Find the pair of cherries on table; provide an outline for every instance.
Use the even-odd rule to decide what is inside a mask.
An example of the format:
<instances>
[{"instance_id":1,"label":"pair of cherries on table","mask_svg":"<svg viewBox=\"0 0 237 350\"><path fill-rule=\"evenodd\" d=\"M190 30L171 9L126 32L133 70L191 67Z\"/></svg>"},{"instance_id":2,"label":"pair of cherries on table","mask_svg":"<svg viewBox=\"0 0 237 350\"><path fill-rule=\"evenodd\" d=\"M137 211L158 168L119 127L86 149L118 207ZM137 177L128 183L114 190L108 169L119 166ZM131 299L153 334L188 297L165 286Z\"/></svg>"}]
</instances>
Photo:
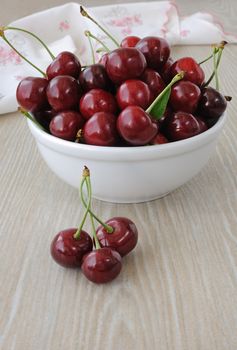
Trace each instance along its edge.
<instances>
[{"instance_id":1,"label":"pair of cherries on table","mask_svg":"<svg viewBox=\"0 0 237 350\"><path fill-rule=\"evenodd\" d=\"M105 53L97 64L93 64L82 70L80 62L74 54L67 52L60 53L47 68L45 78L27 77L20 82L16 94L19 105L25 110L34 114L37 121L48 131L53 135L62 139L100 146L138 146L171 142L191 137L203 132L213 125L223 113L226 108L226 99L215 89L208 86L204 87L205 76L202 67L191 57L184 57L174 62L170 56L170 47L165 39L157 37L146 37L142 39L135 37L127 37L121 42L120 47L110 52ZM154 113L154 107L163 101L158 97L170 88L170 95L163 110L162 115ZM182 72L181 76L171 84L172 79Z\"/></svg>"},{"instance_id":2,"label":"pair of cherries on table","mask_svg":"<svg viewBox=\"0 0 237 350\"><path fill-rule=\"evenodd\" d=\"M93 212L91 206L91 190L90 173L89 169L85 166L83 173L80 189L81 200L86 209L79 228L72 228L61 231L55 236L51 244L51 254L54 260L59 264L65 267L73 268L77 268L81 267L83 274L91 281L95 283L105 283L110 281L117 277L121 270L122 264L122 257L130 253L136 246L138 239L138 234L136 226L130 219L123 217L115 217L108 220L104 223ZM92 225L93 238L82 228L89 213ZM86 185L88 198L84 200L83 186ZM95 231L94 219L101 224ZM95 245L95 250L92 249Z\"/></svg>"}]
</instances>

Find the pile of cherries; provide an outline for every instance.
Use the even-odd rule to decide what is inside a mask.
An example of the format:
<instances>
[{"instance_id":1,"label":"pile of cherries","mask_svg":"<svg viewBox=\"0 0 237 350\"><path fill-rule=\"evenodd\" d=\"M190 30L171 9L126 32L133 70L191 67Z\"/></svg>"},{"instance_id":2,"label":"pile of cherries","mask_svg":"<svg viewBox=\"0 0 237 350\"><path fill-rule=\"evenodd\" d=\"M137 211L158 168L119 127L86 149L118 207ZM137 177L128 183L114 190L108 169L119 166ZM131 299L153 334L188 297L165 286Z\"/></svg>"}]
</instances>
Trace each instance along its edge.
<instances>
[{"instance_id":1,"label":"pile of cherries","mask_svg":"<svg viewBox=\"0 0 237 350\"><path fill-rule=\"evenodd\" d=\"M41 127L55 136L70 141L100 146L139 146L151 144L160 144L185 139L202 133L214 124L226 109L226 99L218 90L208 86L211 80L205 81L205 75L200 63L199 65L193 57L183 57L174 62L170 55L170 47L167 41L163 38L151 36L140 39L134 36L128 36L122 40L117 49L111 51L102 43L105 52L99 62L82 68L79 59L71 52L61 52L48 67L45 73L40 70L44 77L26 77L19 83L16 94L17 100L23 112L31 118L32 114ZM206 61L222 51L225 45L221 45ZM83 8L81 13L96 23ZM212 77L217 75L218 62ZM97 39L87 31L88 38ZM110 34L100 26L114 41ZM160 112L159 105L163 106Z\"/></svg>"},{"instance_id":2,"label":"pile of cherries","mask_svg":"<svg viewBox=\"0 0 237 350\"><path fill-rule=\"evenodd\" d=\"M131 252L136 246L138 239L138 234L136 226L130 219L123 217L114 217L105 222L101 221L93 212L91 206L91 191L90 174L89 169L85 166L83 173L80 189L81 200L84 205L86 210L79 228L71 228L61 231L56 235L51 244L51 254L54 260L59 264L65 267L77 268L81 268L84 275L91 281L95 283L105 283L110 281L117 277L121 270L122 264L122 257ZM89 213L92 225L93 239L90 236L83 228L85 221ZM87 203L84 197L83 188L85 186L88 194ZM101 224L95 231L94 219ZM93 245L95 248L93 251Z\"/></svg>"}]
</instances>

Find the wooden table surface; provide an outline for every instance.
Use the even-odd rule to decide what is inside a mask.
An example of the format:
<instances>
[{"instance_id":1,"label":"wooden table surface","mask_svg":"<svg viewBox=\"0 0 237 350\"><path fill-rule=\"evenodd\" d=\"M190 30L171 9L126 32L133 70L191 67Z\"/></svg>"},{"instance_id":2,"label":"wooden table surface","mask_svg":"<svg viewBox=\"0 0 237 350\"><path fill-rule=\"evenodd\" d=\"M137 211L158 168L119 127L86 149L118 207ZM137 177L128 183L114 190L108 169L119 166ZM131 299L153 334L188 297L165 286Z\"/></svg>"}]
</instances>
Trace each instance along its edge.
<instances>
[{"instance_id":1,"label":"wooden table surface","mask_svg":"<svg viewBox=\"0 0 237 350\"><path fill-rule=\"evenodd\" d=\"M0 232L1 236L0 253L0 350L7 350L109 350L144 350L237 350L237 135L237 94L236 90L237 76L236 68L237 46L226 47L222 63L221 74L222 91L234 97L228 108L228 120L215 152L208 164L192 181L162 199L142 204L124 205L110 204L94 200L94 207L103 218L119 215L126 215L136 222L139 230L139 243L134 253L123 260L123 272L113 283L97 286L87 281L80 271L62 269L53 262L49 253L50 242L55 234L61 229L77 225L82 214L77 192L54 176L42 160L25 122L17 113L0 116ZM193 1L177 1L183 15L204 9L214 13L222 20L228 30L236 31L237 1ZM17 1L1 0L0 22L5 23L22 16L64 2L51 0L36 2L27 0ZM192 55L198 59L207 56L208 47L179 47L174 49L174 56ZM82 2L87 5L103 4L110 1L94 1Z\"/></svg>"}]
</instances>

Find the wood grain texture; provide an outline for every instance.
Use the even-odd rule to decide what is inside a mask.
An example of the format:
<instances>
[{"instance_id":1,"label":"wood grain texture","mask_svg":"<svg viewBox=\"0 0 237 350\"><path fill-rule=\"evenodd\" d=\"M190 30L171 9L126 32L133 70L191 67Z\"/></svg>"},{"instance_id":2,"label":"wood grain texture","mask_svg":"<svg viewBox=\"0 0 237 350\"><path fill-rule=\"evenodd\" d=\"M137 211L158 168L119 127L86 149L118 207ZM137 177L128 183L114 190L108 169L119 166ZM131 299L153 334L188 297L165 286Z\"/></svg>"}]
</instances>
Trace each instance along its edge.
<instances>
[{"instance_id":1,"label":"wood grain texture","mask_svg":"<svg viewBox=\"0 0 237 350\"><path fill-rule=\"evenodd\" d=\"M118 215L126 215L136 222L139 230L139 243L134 253L124 259L122 273L112 284L96 286L86 280L79 271L67 271L56 265L49 256L49 246L54 235L61 229L77 225L82 214L77 192L54 176L42 160L24 121L19 114L0 116L0 264L0 350L87 350L91 349L102 350L142 350L146 349L173 350L237 350L237 342L237 152L237 94L236 89L237 77L236 68L237 46L230 46L225 49L221 71L222 92L232 95L233 99L228 108L228 120L215 152L202 172L191 181L163 199L143 204L121 205L94 201L94 208L104 219ZM233 28L236 23L233 14L236 9L236 1L206 1L205 5L214 11L223 12L226 24ZM23 0L21 13L17 8L11 12L8 1L4 15L7 21L27 13L37 10L39 6L56 5L53 0L41 4ZM176 47L173 56L190 55L201 59L208 54L208 47ZM181 7L194 12L202 2L191 2L179 1Z\"/></svg>"}]
</instances>

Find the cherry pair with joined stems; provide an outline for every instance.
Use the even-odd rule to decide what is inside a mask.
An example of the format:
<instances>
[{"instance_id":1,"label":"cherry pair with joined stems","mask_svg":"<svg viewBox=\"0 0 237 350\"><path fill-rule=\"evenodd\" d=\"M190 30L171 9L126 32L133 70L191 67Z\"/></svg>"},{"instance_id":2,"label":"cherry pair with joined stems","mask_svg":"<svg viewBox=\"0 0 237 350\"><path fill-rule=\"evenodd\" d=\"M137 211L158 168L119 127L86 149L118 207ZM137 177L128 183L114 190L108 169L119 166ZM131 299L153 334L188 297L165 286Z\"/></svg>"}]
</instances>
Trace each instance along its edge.
<instances>
[{"instance_id":1,"label":"cherry pair with joined stems","mask_svg":"<svg viewBox=\"0 0 237 350\"><path fill-rule=\"evenodd\" d=\"M81 267L82 271L87 278L93 282L98 283L103 283L108 282L115 278L119 273L122 266L121 261L121 257L129 253L134 248L137 243L137 230L135 224L129 219L121 217L115 217L109 220L105 223L92 211L91 204L92 195L91 191L90 172L88 168L84 167L82 179L80 187L80 194L81 200L85 208L85 212L80 225L78 229L74 228L61 231L56 235L51 244L51 255L57 263L65 267ZM93 241L87 232L83 230L88 214L90 217L93 236ZM94 219L101 224L96 231ZM85 199L83 191L86 187L87 194L87 200ZM92 249L94 244L95 250Z\"/></svg>"}]
</instances>

